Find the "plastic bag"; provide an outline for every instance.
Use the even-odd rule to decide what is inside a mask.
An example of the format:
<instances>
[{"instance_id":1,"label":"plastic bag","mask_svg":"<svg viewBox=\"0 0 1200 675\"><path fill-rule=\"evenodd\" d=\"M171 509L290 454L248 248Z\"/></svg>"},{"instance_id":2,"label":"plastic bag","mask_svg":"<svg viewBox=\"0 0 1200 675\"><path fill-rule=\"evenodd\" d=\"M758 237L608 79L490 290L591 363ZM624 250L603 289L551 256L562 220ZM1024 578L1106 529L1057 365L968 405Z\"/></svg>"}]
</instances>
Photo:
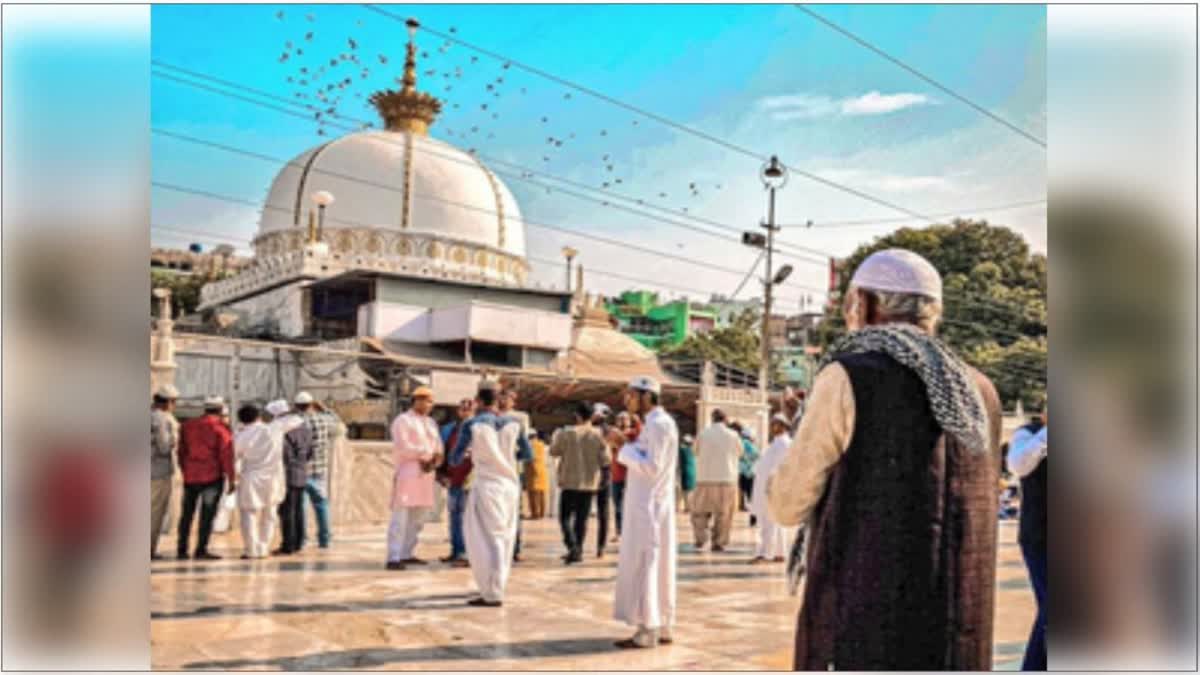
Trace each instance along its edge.
<instances>
[{"instance_id":1,"label":"plastic bag","mask_svg":"<svg viewBox=\"0 0 1200 675\"><path fill-rule=\"evenodd\" d=\"M233 515L237 508L237 497L236 492L226 494L219 500L218 509L214 519L212 528L214 532L222 533L230 531L233 519Z\"/></svg>"}]
</instances>

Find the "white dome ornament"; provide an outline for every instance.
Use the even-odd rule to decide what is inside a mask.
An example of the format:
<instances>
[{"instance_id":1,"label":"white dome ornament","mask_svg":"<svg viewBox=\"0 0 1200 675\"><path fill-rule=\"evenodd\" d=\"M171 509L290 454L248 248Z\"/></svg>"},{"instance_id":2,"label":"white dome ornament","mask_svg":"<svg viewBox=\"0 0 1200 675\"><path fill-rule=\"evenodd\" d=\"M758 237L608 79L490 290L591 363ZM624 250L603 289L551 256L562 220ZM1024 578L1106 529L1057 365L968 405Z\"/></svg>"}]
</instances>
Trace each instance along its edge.
<instances>
[{"instance_id":1,"label":"white dome ornament","mask_svg":"<svg viewBox=\"0 0 1200 675\"><path fill-rule=\"evenodd\" d=\"M417 89L416 46L410 38L400 90L379 90L369 97L384 123L378 128L349 133L301 153L279 172L270 188L255 242L256 256L262 258L273 252L289 258L295 253L343 260L348 266L419 275L428 262L423 254L433 245L462 248L463 254L454 264L456 277L481 280L489 285L522 286L529 268L525 256L525 226L513 193L477 158L428 134L443 105L441 101ZM317 242L328 246L313 246L314 238L305 229L305 209L318 211ZM323 218L336 195L337 215ZM415 20L408 20L410 36L420 27ZM441 270L431 268L430 275L440 278Z\"/></svg>"}]
</instances>

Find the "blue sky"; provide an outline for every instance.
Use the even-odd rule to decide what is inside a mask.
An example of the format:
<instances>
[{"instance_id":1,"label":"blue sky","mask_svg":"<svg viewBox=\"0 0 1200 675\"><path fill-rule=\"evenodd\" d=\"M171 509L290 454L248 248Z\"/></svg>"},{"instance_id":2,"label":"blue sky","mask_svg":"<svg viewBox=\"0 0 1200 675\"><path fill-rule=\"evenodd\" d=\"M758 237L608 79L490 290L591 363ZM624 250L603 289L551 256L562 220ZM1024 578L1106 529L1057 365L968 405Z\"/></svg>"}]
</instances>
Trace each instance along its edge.
<instances>
[{"instance_id":1,"label":"blue sky","mask_svg":"<svg viewBox=\"0 0 1200 675\"><path fill-rule=\"evenodd\" d=\"M1045 151L788 5L391 6L388 10L460 38L760 153L776 153L790 165L921 213L959 212L1045 198ZM431 135L480 154L596 186L622 176L621 193L732 227L752 227L766 211L755 160L489 59L456 45L441 53L441 39L421 32L419 71L435 70L417 86L448 101ZM348 51L347 38L355 39L368 76L357 73L337 112L374 121L365 97L399 75L406 37L403 25L360 6L161 6L152 8L152 58L288 97L297 89L285 78ZM1045 137L1045 8L1040 6L874 6L815 6L816 11L1035 135ZM315 123L156 77L151 79L151 126L287 159L324 140ZM748 270L756 254L732 244L506 178L527 218L614 237L728 267ZM530 228L530 255L554 260L565 242L580 248L590 287L614 293L633 284L598 274L607 271L694 289L693 296L732 291L741 279L730 273L659 260L623 249ZM159 136L152 136L153 179L260 203L279 166ZM257 209L157 189L151 194L155 244L247 242L256 229ZM779 196L778 221L788 223L897 218L902 214L794 175ZM787 229L783 241L841 256L901 223L870 227ZM1033 207L978 214L1021 231L1038 250L1045 250L1045 208ZM798 270L782 295L795 300L823 284L824 270L817 264L794 261ZM535 278L552 283L561 279L562 270L535 263ZM499 75L506 78L499 99L482 89ZM278 62L289 39L307 53ZM212 240L165 231L167 227L207 234ZM562 148L547 148L548 135L567 140ZM441 76L461 66L462 79Z\"/></svg>"}]
</instances>

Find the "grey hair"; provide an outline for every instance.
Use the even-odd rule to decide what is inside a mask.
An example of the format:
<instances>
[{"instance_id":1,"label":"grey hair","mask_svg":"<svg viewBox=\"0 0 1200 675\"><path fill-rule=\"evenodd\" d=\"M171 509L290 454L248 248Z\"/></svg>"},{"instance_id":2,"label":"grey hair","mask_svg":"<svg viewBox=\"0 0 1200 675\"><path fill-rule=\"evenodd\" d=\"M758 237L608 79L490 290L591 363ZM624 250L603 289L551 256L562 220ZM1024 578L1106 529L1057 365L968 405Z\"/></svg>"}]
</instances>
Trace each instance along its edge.
<instances>
[{"instance_id":1,"label":"grey hair","mask_svg":"<svg viewBox=\"0 0 1200 675\"><path fill-rule=\"evenodd\" d=\"M872 300L881 323L909 323L917 326L932 335L943 317L943 306L940 300L919 294L858 288Z\"/></svg>"}]
</instances>

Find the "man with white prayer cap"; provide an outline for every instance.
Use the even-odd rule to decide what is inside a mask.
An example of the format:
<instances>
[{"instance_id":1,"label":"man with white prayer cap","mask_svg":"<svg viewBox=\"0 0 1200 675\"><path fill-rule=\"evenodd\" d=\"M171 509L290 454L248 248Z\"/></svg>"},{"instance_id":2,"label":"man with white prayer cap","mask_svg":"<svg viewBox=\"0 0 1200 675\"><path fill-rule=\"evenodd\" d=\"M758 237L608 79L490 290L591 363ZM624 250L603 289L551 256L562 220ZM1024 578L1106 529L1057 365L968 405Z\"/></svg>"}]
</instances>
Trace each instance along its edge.
<instances>
[{"instance_id":1,"label":"man with white prayer cap","mask_svg":"<svg viewBox=\"0 0 1200 675\"><path fill-rule=\"evenodd\" d=\"M780 563L785 561L790 540L795 528L784 527L775 522L771 516L767 507L767 483L786 455L791 442L790 433L791 421L785 414L777 413L770 419L769 430L771 443L755 461L753 469L754 480L749 508L751 514L757 518L758 528L758 544L752 564L772 562Z\"/></svg>"},{"instance_id":2,"label":"man with white prayer cap","mask_svg":"<svg viewBox=\"0 0 1200 675\"><path fill-rule=\"evenodd\" d=\"M179 437L179 425L174 415L174 411L179 392L174 386L167 384L156 389L153 398L151 420L151 559L156 560L161 558L157 552L157 545L169 506L175 467L173 459Z\"/></svg>"},{"instance_id":3,"label":"man with white prayer cap","mask_svg":"<svg viewBox=\"0 0 1200 675\"><path fill-rule=\"evenodd\" d=\"M999 471L1000 403L992 382L967 365L934 335L942 312L942 278L930 262L906 249L888 249L871 254L854 273L844 298L843 313L849 333L830 347L814 382L795 439L768 484L767 499L771 517L782 526L807 525L807 582L795 640L795 670L990 670L992 663L996 541L995 494Z\"/></svg>"},{"instance_id":4,"label":"man with white prayer cap","mask_svg":"<svg viewBox=\"0 0 1200 675\"><path fill-rule=\"evenodd\" d=\"M267 557L276 522L276 509L285 497L283 450L285 434L303 425L303 421L298 415L288 415L289 407L285 400L274 400L265 406L266 420L254 404L242 406L237 413L242 427L234 437L234 454L240 462L240 478L237 491L237 498L241 519L241 534L244 545L243 559Z\"/></svg>"},{"instance_id":5,"label":"man with white prayer cap","mask_svg":"<svg viewBox=\"0 0 1200 675\"><path fill-rule=\"evenodd\" d=\"M632 414L641 414L644 420L641 432L636 440L623 446L616 459L627 467L622 542L620 546L615 593L614 618L637 628L633 637L615 643L620 649L648 648L673 642L676 599L676 543L674 499L677 476L679 434L676 423L660 404L661 386L653 377L641 376L631 380L625 395L625 408Z\"/></svg>"}]
</instances>

